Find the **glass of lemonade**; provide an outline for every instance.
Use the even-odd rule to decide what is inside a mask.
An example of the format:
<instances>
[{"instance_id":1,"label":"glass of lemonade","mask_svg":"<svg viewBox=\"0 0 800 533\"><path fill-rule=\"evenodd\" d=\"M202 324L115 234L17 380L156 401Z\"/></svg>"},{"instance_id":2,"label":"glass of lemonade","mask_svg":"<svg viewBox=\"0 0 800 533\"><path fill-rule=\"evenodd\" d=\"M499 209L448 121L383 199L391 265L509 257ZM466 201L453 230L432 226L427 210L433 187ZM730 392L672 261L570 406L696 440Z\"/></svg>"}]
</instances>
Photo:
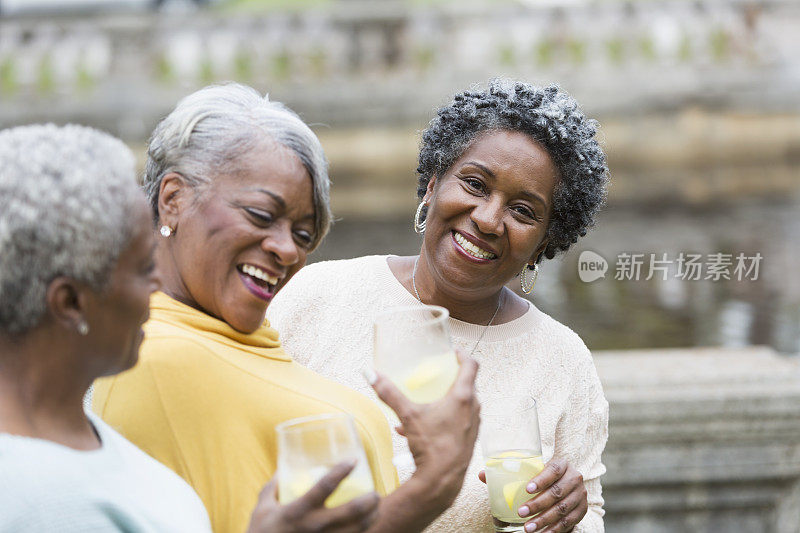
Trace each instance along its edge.
<instances>
[{"instance_id":1,"label":"glass of lemonade","mask_svg":"<svg viewBox=\"0 0 800 533\"><path fill-rule=\"evenodd\" d=\"M490 406L482 406L481 417L481 446L484 459L487 485L495 530L499 532L522 532L525 521L532 517L521 518L516 511L534 495L527 492L526 488L531 479L541 472L544 466L536 405L534 398L526 397L521 400L517 397L499 401Z\"/></svg>"},{"instance_id":2,"label":"glass of lemonade","mask_svg":"<svg viewBox=\"0 0 800 533\"><path fill-rule=\"evenodd\" d=\"M277 425L276 429L278 441L278 463L277 468L279 500L281 504L286 504L302 496L337 464L350 460L356 460L356 466L325 501L325 507L335 507L375 490L373 479L361 441L356 430L352 416L345 413L331 413L292 419Z\"/></svg>"},{"instance_id":3,"label":"glass of lemonade","mask_svg":"<svg viewBox=\"0 0 800 533\"><path fill-rule=\"evenodd\" d=\"M417 403L431 403L444 397L455 380L458 370L458 361L451 344L448 324L449 312L443 307L420 304L413 306L395 308L376 315L374 323L374 363L376 370L387 376L409 399Z\"/></svg>"}]
</instances>

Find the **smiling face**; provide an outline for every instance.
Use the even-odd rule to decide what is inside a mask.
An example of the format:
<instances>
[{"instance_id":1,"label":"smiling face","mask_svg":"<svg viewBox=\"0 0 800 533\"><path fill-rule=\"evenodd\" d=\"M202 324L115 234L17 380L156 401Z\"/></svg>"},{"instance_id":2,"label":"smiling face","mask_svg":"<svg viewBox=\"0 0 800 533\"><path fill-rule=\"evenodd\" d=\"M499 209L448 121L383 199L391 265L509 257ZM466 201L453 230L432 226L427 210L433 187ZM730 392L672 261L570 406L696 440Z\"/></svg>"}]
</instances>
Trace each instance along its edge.
<instances>
[{"instance_id":1,"label":"smiling face","mask_svg":"<svg viewBox=\"0 0 800 533\"><path fill-rule=\"evenodd\" d=\"M165 292L179 300L226 322L236 330L247 333L255 331L263 322L267 307L273 296L304 264L313 239L314 219L311 178L297 156L287 148L268 142L243 158L238 172L216 177L200 192L194 191L174 177L162 184L159 206L161 223L175 227L175 235L161 241L162 248L166 247L166 253L159 255Z\"/></svg>"},{"instance_id":2,"label":"smiling face","mask_svg":"<svg viewBox=\"0 0 800 533\"><path fill-rule=\"evenodd\" d=\"M550 217L554 190L558 180L558 171L550 156L542 146L523 133L504 131L492 131L479 136L458 160L440 177L431 180L425 198L429 205L423 245L437 288L455 295L487 295L495 292L517 275L525 263L533 263L546 244L545 238Z\"/></svg>"}]
</instances>

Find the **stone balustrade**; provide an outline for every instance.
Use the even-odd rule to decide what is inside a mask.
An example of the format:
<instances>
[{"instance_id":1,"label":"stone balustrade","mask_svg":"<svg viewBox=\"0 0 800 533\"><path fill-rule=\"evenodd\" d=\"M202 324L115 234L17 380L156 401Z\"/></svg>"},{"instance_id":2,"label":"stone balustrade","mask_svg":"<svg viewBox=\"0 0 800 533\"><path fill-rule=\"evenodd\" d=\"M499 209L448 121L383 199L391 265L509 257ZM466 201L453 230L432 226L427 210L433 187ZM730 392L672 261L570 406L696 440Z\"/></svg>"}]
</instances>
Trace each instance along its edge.
<instances>
[{"instance_id":1,"label":"stone balustrade","mask_svg":"<svg viewBox=\"0 0 800 533\"><path fill-rule=\"evenodd\" d=\"M310 119L337 125L392 120L420 121L453 90L500 73L542 82L559 81L595 112L670 106L690 99L783 108L794 102L798 81L800 38L794 30L800 20L800 5L788 0L737 1L733 0L667 1L663 2L580 4L558 7L503 3L488 7L410 7L403 2L340 2L327 11L251 15L208 11L190 15L150 14L57 19L25 18L0 19L0 120L4 125L37 118L45 103L48 112L71 119L96 118L118 134L136 134L189 90L217 80L234 79L257 86L304 112Z\"/></svg>"},{"instance_id":2,"label":"stone balustrade","mask_svg":"<svg viewBox=\"0 0 800 533\"><path fill-rule=\"evenodd\" d=\"M796 533L800 531L800 359L780 356L765 348L595 352L595 361L610 404L610 438L603 458L609 472L603 477L608 532L662 533L683 531L753 533Z\"/></svg>"}]
</instances>

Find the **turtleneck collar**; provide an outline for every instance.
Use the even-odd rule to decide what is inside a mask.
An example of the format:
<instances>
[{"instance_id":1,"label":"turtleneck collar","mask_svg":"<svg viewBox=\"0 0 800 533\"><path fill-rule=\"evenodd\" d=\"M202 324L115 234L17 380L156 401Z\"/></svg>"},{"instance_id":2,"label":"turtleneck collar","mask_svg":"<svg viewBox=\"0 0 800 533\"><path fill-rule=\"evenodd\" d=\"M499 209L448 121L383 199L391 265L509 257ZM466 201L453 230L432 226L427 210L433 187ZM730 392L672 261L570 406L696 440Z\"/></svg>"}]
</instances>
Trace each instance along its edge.
<instances>
[{"instance_id":1,"label":"turtleneck collar","mask_svg":"<svg viewBox=\"0 0 800 533\"><path fill-rule=\"evenodd\" d=\"M291 357L282 348L277 330L271 327L266 319L261 327L252 333L248 334L237 331L225 322L178 301L160 291L151 295L150 306L150 318L144 329L157 323L165 323L189 331L220 343L263 357L285 361L292 361Z\"/></svg>"}]
</instances>

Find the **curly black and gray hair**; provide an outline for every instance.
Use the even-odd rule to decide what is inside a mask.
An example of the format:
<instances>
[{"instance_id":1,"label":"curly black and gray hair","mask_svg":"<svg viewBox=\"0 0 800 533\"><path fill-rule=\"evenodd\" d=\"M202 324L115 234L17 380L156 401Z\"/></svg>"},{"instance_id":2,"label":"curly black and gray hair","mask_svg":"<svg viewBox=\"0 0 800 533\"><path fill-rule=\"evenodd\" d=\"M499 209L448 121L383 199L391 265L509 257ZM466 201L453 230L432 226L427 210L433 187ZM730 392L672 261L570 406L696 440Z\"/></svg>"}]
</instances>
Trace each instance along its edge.
<instances>
[{"instance_id":1,"label":"curly black and gray hair","mask_svg":"<svg viewBox=\"0 0 800 533\"><path fill-rule=\"evenodd\" d=\"M567 250L593 226L596 215L605 202L609 173L604 152L595 138L598 122L585 116L574 99L554 85L542 88L522 82L505 79L494 79L489 82L487 90L467 91L456 95L450 104L439 109L437 114L423 133L418 168L418 198L423 199L430 179L434 176L442 176L478 137L489 131L507 130L525 133L538 142L547 150L560 172L559 180L554 193L552 212L547 234L549 241L542 255L549 259Z\"/></svg>"}]
</instances>

